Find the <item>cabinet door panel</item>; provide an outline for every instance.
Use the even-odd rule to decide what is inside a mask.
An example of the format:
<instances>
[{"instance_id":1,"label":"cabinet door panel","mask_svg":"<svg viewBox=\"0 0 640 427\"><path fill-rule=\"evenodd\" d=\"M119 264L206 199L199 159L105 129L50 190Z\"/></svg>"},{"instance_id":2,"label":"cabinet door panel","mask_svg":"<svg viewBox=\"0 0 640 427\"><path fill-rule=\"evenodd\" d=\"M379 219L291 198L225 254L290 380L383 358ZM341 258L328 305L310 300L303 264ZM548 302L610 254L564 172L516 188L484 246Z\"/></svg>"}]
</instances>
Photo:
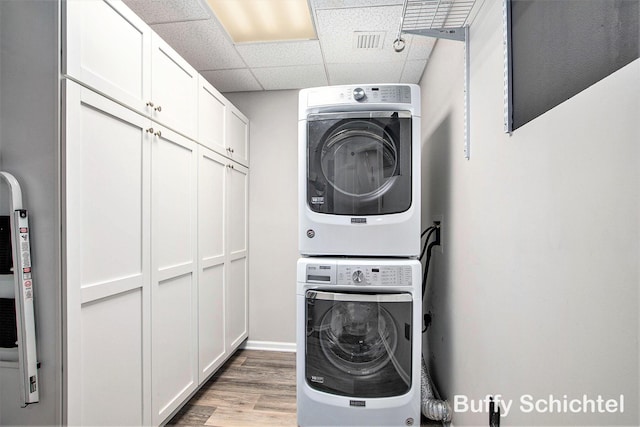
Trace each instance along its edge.
<instances>
[{"instance_id":1,"label":"cabinet door panel","mask_svg":"<svg viewBox=\"0 0 640 427\"><path fill-rule=\"evenodd\" d=\"M230 105L227 110L226 118L226 139L227 145L231 150L231 157L236 161L246 166L249 166L248 160L249 152L248 137L249 139L249 121L238 109Z\"/></svg>"},{"instance_id":2,"label":"cabinet door panel","mask_svg":"<svg viewBox=\"0 0 640 427\"><path fill-rule=\"evenodd\" d=\"M81 286L89 286L114 280L119 278L142 274L142 242L143 158L143 146L146 136L143 127L147 121L141 118L137 123L111 115L108 111L100 110L97 104L91 105L83 102L80 110L81 118L75 125L81 127L82 143L76 148L81 176L80 188L81 194L80 200L81 224L74 224L81 229L84 251L81 262L82 279ZM125 116L132 116L126 111L119 111ZM112 107L111 111L121 109ZM98 99L96 95L90 98Z\"/></svg>"},{"instance_id":3,"label":"cabinet door panel","mask_svg":"<svg viewBox=\"0 0 640 427\"><path fill-rule=\"evenodd\" d=\"M225 258L226 196L227 159L203 147L199 147L198 181L198 199L199 287L198 291L199 345L199 374L201 383L223 362L226 351L224 339L224 285L226 273Z\"/></svg>"},{"instance_id":4,"label":"cabinet door panel","mask_svg":"<svg viewBox=\"0 0 640 427\"><path fill-rule=\"evenodd\" d=\"M192 314L195 313L194 299L195 295L194 278L193 274L187 274L159 282L153 289L152 362L152 384L154 407L154 414L158 417L154 424L159 423L181 404L184 399L194 390L197 384L196 354L194 346L196 327Z\"/></svg>"},{"instance_id":5,"label":"cabinet door panel","mask_svg":"<svg viewBox=\"0 0 640 427\"><path fill-rule=\"evenodd\" d=\"M149 175L150 167L149 136L146 130L149 120L73 82L66 81L64 87L66 101L63 152L64 163L63 186L65 205L63 231L65 238L66 313L67 319L65 332L66 346L67 418L70 425L99 424L103 416L117 424L147 424L150 420L150 411L144 411L151 401L146 401L150 388L148 366L150 350L144 338L149 336L150 260L149 235ZM119 405L118 413L112 409Z\"/></svg>"},{"instance_id":6,"label":"cabinet door panel","mask_svg":"<svg viewBox=\"0 0 640 427\"><path fill-rule=\"evenodd\" d=\"M233 168L229 168L228 202L229 216L229 225L227 229L229 242L227 255L228 275L226 291L226 337L228 352L233 350L248 336L248 272L247 258L248 254L247 247L248 193L248 169L236 163L232 163Z\"/></svg>"},{"instance_id":7,"label":"cabinet door panel","mask_svg":"<svg viewBox=\"0 0 640 427\"><path fill-rule=\"evenodd\" d=\"M248 322L247 301L248 297L247 290L247 257L230 260L229 271L229 278L227 283L226 296L226 327L227 335L226 340L229 351L232 351L239 346L248 334Z\"/></svg>"},{"instance_id":8,"label":"cabinet door panel","mask_svg":"<svg viewBox=\"0 0 640 427\"><path fill-rule=\"evenodd\" d=\"M230 171L229 178L229 230L229 251L232 256L242 254L246 255L247 247L248 187L248 169L236 164Z\"/></svg>"},{"instance_id":9,"label":"cabinet door panel","mask_svg":"<svg viewBox=\"0 0 640 427\"><path fill-rule=\"evenodd\" d=\"M152 161L153 179L152 183L153 199L152 209L154 220L153 249L157 268L162 270L181 265L195 262L195 254L194 245L196 237L195 232L195 175L196 169L194 143L162 128L160 137L155 136L152 145Z\"/></svg>"},{"instance_id":10,"label":"cabinet door panel","mask_svg":"<svg viewBox=\"0 0 640 427\"><path fill-rule=\"evenodd\" d=\"M196 71L157 35L153 33L152 42L152 100L154 104L152 114L154 119L167 126L192 138L197 138L198 76Z\"/></svg>"},{"instance_id":11,"label":"cabinet door panel","mask_svg":"<svg viewBox=\"0 0 640 427\"><path fill-rule=\"evenodd\" d=\"M199 76L198 111L198 141L205 146L213 150L223 154L227 154L224 138L225 132L225 105L227 101L218 91L201 76Z\"/></svg>"},{"instance_id":12,"label":"cabinet door panel","mask_svg":"<svg viewBox=\"0 0 640 427\"><path fill-rule=\"evenodd\" d=\"M224 287L225 273L224 264L212 266L200 270L198 294L199 298L199 382L203 381L217 369L222 363L226 354L224 327L225 327Z\"/></svg>"},{"instance_id":13,"label":"cabinet door panel","mask_svg":"<svg viewBox=\"0 0 640 427\"><path fill-rule=\"evenodd\" d=\"M209 150L201 148L200 152L198 185L199 189L198 201L199 217L199 228L198 233L200 258L202 262L216 262L215 259L224 256L225 233L226 219L226 192L227 160L221 156Z\"/></svg>"},{"instance_id":14,"label":"cabinet door panel","mask_svg":"<svg viewBox=\"0 0 640 427\"><path fill-rule=\"evenodd\" d=\"M144 406L143 391L143 342L142 293L140 288L132 291L84 305L82 309L82 332L81 336L82 348L82 413L80 425L144 425L143 410Z\"/></svg>"},{"instance_id":15,"label":"cabinet door panel","mask_svg":"<svg viewBox=\"0 0 640 427\"><path fill-rule=\"evenodd\" d=\"M102 0L89 1L83 0L67 0L66 5L66 24L65 59L63 65L67 74L110 97L122 102L141 112L146 112L146 102L150 100L150 67L151 29L122 3Z\"/></svg>"},{"instance_id":16,"label":"cabinet door panel","mask_svg":"<svg viewBox=\"0 0 640 427\"><path fill-rule=\"evenodd\" d=\"M152 229L151 241L152 251L152 285L151 289L152 311L152 398L153 424L160 424L194 391L198 383L197 320L197 241L196 237L197 203L196 196L197 160L195 143L161 126L153 124L154 136L151 145L151 161L152 179L151 183Z\"/></svg>"}]
</instances>

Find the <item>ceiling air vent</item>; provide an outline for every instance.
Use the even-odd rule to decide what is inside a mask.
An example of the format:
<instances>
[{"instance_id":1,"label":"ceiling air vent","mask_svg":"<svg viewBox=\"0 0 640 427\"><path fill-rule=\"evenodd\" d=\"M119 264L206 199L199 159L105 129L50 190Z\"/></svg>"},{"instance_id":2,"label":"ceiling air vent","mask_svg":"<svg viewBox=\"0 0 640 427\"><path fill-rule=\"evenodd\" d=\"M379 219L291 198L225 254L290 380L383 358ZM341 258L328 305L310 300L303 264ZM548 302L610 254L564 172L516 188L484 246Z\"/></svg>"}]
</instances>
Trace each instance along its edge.
<instances>
[{"instance_id":1,"label":"ceiling air vent","mask_svg":"<svg viewBox=\"0 0 640 427\"><path fill-rule=\"evenodd\" d=\"M369 32L355 31L353 38L353 47L356 49L365 49L369 50L374 49L382 49L383 45L384 39L386 32L382 31L376 32L367 31Z\"/></svg>"}]
</instances>

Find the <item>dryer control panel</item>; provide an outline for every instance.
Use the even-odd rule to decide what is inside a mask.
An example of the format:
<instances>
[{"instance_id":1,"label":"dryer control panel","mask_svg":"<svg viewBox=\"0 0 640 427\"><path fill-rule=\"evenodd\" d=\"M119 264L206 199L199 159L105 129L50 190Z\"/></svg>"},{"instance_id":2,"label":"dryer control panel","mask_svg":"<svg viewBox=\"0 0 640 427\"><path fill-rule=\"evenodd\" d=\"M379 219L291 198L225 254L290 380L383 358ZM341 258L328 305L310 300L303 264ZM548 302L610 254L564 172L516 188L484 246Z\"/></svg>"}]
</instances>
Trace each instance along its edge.
<instances>
[{"instance_id":1,"label":"dryer control panel","mask_svg":"<svg viewBox=\"0 0 640 427\"><path fill-rule=\"evenodd\" d=\"M307 106L311 107L316 106L328 105L351 104L382 103L411 104L411 88L407 85L381 85L373 86L363 85L361 86L338 86L326 88L312 89L308 89L308 95Z\"/></svg>"},{"instance_id":2,"label":"dryer control panel","mask_svg":"<svg viewBox=\"0 0 640 427\"><path fill-rule=\"evenodd\" d=\"M348 286L382 286L386 287L405 286L414 286L414 280L421 283L414 275L414 268L420 269L420 264L400 263L392 261L380 264L365 260L360 262L326 259L322 260L318 259L311 262L304 262L304 268L298 270L298 281L307 284L318 284ZM414 259L413 263L418 263Z\"/></svg>"}]
</instances>

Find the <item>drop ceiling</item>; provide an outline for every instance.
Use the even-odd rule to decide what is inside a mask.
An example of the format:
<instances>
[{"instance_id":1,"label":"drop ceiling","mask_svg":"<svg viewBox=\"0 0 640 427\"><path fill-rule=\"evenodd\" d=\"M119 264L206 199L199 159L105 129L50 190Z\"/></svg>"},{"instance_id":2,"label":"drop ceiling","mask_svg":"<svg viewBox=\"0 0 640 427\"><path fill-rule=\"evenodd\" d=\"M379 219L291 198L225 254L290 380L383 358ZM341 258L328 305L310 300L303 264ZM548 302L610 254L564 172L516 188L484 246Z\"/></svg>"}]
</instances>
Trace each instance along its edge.
<instances>
[{"instance_id":1,"label":"drop ceiling","mask_svg":"<svg viewBox=\"0 0 640 427\"><path fill-rule=\"evenodd\" d=\"M403 0L308 0L317 35L317 40L234 44L209 7L206 0L123 0L128 6L221 92L229 92L298 89L317 86L363 83L418 83L421 77L436 39L422 36L403 34L407 47L401 52L397 52L391 47L396 37L402 13Z\"/></svg>"}]
</instances>

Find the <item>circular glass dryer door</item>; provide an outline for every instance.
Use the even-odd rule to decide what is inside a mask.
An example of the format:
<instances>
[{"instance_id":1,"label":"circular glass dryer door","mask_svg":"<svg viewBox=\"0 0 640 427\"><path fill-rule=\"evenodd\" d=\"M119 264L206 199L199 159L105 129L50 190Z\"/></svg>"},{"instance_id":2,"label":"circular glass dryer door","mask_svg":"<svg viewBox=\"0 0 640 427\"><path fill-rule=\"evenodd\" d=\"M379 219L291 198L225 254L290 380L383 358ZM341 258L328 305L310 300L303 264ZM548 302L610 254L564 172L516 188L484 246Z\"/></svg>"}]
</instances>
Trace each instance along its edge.
<instances>
[{"instance_id":1,"label":"circular glass dryer door","mask_svg":"<svg viewBox=\"0 0 640 427\"><path fill-rule=\"evenodd\" d=\"M355 397L387 397L401 395L409 391L411 384L411 328L412 296L407 293L385 294L370 294L330 292L311 290L306 293L306 309L307 313L305 367L307 384L314 389L334 394Z\"/></svg>"},{"instance_id":2,"label":"circular glass dryer door","mask_svg":"<svg viewBox=\"0 0 640 427\"><path fill-rule=\"evenodd\" d=\"M409 112L360 112L348 113L317 114L308 116L307 203L313 211L321 213L357 216L399 213L407 210L411 205L411 117Z\"/></svg>"}]
</instances>

